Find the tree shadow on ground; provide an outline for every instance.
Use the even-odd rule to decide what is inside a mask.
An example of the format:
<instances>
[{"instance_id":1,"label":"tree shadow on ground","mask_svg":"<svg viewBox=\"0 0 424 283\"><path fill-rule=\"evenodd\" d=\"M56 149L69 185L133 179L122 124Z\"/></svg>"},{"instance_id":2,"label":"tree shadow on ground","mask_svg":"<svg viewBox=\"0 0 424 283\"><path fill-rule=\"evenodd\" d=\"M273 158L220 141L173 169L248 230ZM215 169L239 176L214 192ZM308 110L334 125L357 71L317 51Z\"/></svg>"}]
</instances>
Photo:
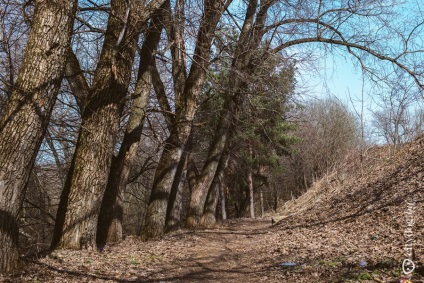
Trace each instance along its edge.
<instances>
[{"instance_id":1,"label":"tree shadow on ground","mask_svg":"<svg viewBox=\"0 0 424 283\"><path fill-rule=\"evenodd\" d=\"M229 254L227 250L223 250L220 254L216 255L215 254L198 257L196 256L189 256L184 259L174 259L162 266L151 271L136 278L121 278L109 275L106 272L102 274L97 274L75 270L68 268L59 268L43 263L37 261L33 262L44 269L55 273L59 273L72 278L73 282L83 282L88 279L110 281L122 283L139 282L169 282L173 281L184 282L242 282L238 280L244 279L250 282L249 278L252 279L262 274L267 268L262 267L264 263L253 259L249 264L235 264L238 259L246 256L243 252ZM148 268L140 266L140 271ZM227 265L231 262L231 268Z\"/></svg>"}]
</instances>

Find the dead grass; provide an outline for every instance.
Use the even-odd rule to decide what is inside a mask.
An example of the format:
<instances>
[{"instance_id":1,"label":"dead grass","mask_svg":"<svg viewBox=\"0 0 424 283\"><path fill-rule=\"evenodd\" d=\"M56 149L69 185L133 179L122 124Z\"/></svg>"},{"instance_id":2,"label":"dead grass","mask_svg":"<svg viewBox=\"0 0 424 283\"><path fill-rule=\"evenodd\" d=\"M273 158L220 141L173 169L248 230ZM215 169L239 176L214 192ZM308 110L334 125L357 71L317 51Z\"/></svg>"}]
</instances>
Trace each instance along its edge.
<instances>
[{"instance_id":1,"label":"dead grass","mask_svg":"<svg viewBox=\"0 0 424 283\"><path fill-rule=\"evenodd\" d=\"M272 228L270 219L259 220L239 219L229 221L212 229L193 231L182 230L168 235L159 241L143 242L131 236L120 244L108 247L102 252L60 250L37 260L24 260L22 270L13 277L1 278L4 282L216 282L399 282L402 261L407 257L404 247L407 239L404 235L407 225L408 201L413 201L415 207L412 213L414 220L412 227L414 248L414 261L417 267L412 277L412 283L424 282L423 251L424 212L423 208L424 192L424 137L401 148L395 153L388 147L370 149L361 167L357 156L348 157L345 165L317 182L309 191L299 198L287 203L276 216L280 223ZM294 266L281 266L285 262L292 262Z\"/></svg>"}]
</instances>

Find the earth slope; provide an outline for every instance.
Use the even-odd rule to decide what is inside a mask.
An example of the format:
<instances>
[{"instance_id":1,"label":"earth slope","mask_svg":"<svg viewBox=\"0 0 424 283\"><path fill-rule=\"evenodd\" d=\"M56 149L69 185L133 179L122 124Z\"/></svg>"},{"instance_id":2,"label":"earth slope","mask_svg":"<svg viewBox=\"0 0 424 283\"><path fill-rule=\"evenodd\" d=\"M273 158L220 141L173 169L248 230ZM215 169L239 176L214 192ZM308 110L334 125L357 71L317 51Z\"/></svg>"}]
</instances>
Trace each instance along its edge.
<instances>
[{"instance_id":1,"label":"earth slope","mask_svg":"<svg viewBox=\"0 0 424 283\"><path fill-rule=\"evenodd\" d=\"M323 273L319 269L309 268L309 272L316 277L316 282L323 282L326 276L337 282L356 282L362 280L373 282L397 282L404 258L410 258L417 266L412 276L412 282L423 282L423 266L424 256L423 243L424 221L423 201L424 197L424 136L396 151L391 146L370 149L365 155L362 164L354 157L345 161L345 166L320 180L307 192L299 198L286 203L280 212L283 216L275 229L292 241L288 243L283 239L279 240L274 251L281 256L281 260L303 263L303 272L307 271L308 262L319 261L320 265L329 265L335 268L325 268ZM300 280L303 276L292 275ZM410 248L413 244L413 255Z\"/></svg>"}]
</instances>

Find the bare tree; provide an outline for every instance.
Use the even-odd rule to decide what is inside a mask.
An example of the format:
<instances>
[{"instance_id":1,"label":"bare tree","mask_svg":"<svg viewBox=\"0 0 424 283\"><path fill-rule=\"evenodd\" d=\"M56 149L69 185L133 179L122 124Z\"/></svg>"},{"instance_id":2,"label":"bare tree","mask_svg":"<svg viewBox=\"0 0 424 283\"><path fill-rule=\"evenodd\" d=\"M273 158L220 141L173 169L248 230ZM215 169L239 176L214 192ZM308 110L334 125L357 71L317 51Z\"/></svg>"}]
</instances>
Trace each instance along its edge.
<instances>
[{"instance_id":1,"label":"bare tree","mask_svg":"<svg viewBox=\"0 0 424 283\"><path fill-rule=\"evenodd\" d=\"M218 211L217 212L219 198L221 198L221 212L223 220L227 219L226 218L225 201L225 197L224 192L222 187L224 183L225 171L227 169L230 156L228 152L225 152L221 160L217 170L215 178L211 187L210 187L204 209L204 212L202 216L201 223L202 226L209 227L215 225Z\"/></svg>"},{"instance_id":2,"label":"bare tree","mask_svg":"<svg viewBox=\"0 0 424 283\"><path fill-rule=\"evenodd\" d=\"M189 137L191 131L192 123L197 107L197 99L202 89L205 79L206 71L210 63L209 61L211 45L216 26L223 13L231 1L220 1L204 0L204 10L201 22L199 26L196 45L193 57L193 61L186 79L182 85L177 79L179 77L174 75L174 84L176 88L175 99L175 127L170 128L170 134L167 140L155 174L155 179L147 212L146 219L146 224L142 234L143 239L149 239L161 236L164 232L166 219L166 212L170 193L177 169L178 165L181 161L182 153ZM182 72L184 73L182 65L181 58L172 61L178 65L174 64L173 69L178 74ZM174 44L181 44L177 40Z\"/></svg>"},{"instance_id":3,"label":"bare tree","mask_svg":"<svg viewBox=\"0 0 424 283\"><path fill-rule=\"evenodd\" d=\"M3 1L0 5L0 85L1 92L0 97L0 114L2 113L8 100L10 97L13 90L20 64L22 63L25 45L28 39L28 35L30 26L24 15L19 11L24 10L20 1L9 0L11 1Z\"/></svg>"},{"instance_id":4,"label":"bare tree","mask_svg":"<svg viewBox=\"0 0 424 283\"><path fill-rule=\"evenodd\" d=\"M237 111L241 101L240 90L246 83L240 75L244 72L248 65L255 49L259 46L264 31L259 28L264 26L266 19L267 11L272 4L272 1L265 1L266 3L260 6L260 11L257 11L258 1L250 0L246 11L245 18L235 50L233 60L229 74L232 79L232 83L228 86L225 107L213 142L210 147L207 159L198 179L192 191L187 221L187 225L194 227L199 225L207 195L226 144L232 123L233 116Z\"/></svg>"},{"instance_id":5,"label":"bare tree","mask_svg":"<svg viewBox=\"0 0 424 283\"><path fill-rule=\"evenodd\" d=\"M392 144L396 146L408 141L411 141L415 136L415 127L411 111L411 108L419 98L419 94L414 84L409 83L399 77L399 80L394 84L389 85L390 89L388 92L377 96L379 98L380 110L374 111L373 114L373 124L374 126L387 143Z\"/></svg>"},{"instance_id":6,"label":"bare tree","mask_svg":"<svg viewBox=\"0 0 424 283\"><path fill-rule=\"evenodd\" d=\"M18 259L18 223L26 186L38 150L47 127L51 112L62 80L66 58L70 45L73 21L77 5L76 1L35 1L36 5L24 58L14 87L0 123L0 188L1 192L0 203L0 238L1 244L0 269L1 273L9 272L16 268Z\"/></svg>"},{"instance_id":7,"label":"bare tree","mask_svg":"<svg viewBox=\"0 0 424 283\"><path fill-rule=\"evenodd\" d=\"M76 149L61 198L56 219L55 231L52 243L53 248L57 246L76 249L85 248L91 249L96 247L96 232L102 197L106 188L112 157L117 135L119 122L122 112L131 77L131 71L141 28L155 10L161 6L164 1L152 1L146 6L139 2L133 1L113 0L111 4L111 9L101 55L95 73L88 100L82 115L82 125L77 142Z\"/></svg>"},{"instance_id":8,"label":"bare tree","mask_svg":"<svg viewBox=\"0 0 424 283\"><path fill-rule=\"evenodd\" d=\"M293 163L300 157L300 167L293 177L301 179L309 185L315 179L332 170L347 154L358 146L360 139L360 128L359 123L354 116L343 103L336 98L325 98L327 99L315 100L306 102L299 115L299 130L297 134L303 140L298 146L298 154L294 156Z\"/></svg>"},{"instance_id":9,"label":"bare tree","mask_svg":"<svg viewBox=\"0 0 424 283\"><path fill-rule=\"evenodd\" d=\"M133 102L126 131L124 135L118 155L112 159L108 182L101 206L97 231L97 244L102 246L107 242L119 242L122 238L123 205L122 200L124 190L128 182L130 170L135 159L145 118L151 85L151 79L150 70L152 66L157 46L159 42L164 21L163 12L164 9L159 9L153 16L142 47L140 53L140 61L138 73L137 84L133 96Z\"/></svg>"}]
</instances>

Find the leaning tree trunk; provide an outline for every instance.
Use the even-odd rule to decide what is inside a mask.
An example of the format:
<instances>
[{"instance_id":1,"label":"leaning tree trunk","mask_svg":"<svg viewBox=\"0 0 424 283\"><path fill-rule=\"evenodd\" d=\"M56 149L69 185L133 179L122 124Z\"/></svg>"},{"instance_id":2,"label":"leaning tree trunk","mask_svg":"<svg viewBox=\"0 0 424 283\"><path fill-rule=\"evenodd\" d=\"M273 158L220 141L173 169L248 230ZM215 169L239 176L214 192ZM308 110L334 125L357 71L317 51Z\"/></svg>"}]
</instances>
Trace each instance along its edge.
<instances>
[{"instance_id":1,"label":"leaning tree trunk","mask_svg":"<svg viewBox=\"0 0 424 283\"><path fill-rule=\"evenodd\" d=\"M177 134L174 130L166 141L162 155L156 170L153 186L146 214L146 219L145 226L142 232L142 238L146 240L162 236L165 228L167 206L175 174L182 155L182 150L178 139Z\"/></svg>"},{"instance_id":2,"label":"leaning tree trunk","mask_svg":"<svg viewBox=\"0 0 424 283\"><path fill-rule=\"evenodd\" d=\"M87 100L89 96L90 88L85 77L83 72L80 66L80 64L74 52L70 50L68 55L66 64L65 69L65 77L72 92L74 96L80 111L82 113L85 107Z\"/></svg>"},{"instance_id":3,"label":"leaning tree trunk","mask_svg":"<svg viewBox=\"0 0 424 283\"><path fill-rule=\"evenodd\" d=\"M207 227L211 227L216 224L216 220L217 206L224 177L224 173L228 165L229 155L227 151L222 157L213 182L208 194L204 209L204 212L201 219L201 225Z\"/></svg>"},{"instance_id":4,"label":"leaning tree trunk","mask_svg":"<svg viewBox=\"0 0 424 283\"><path fill-rule=\"evenodd\" d=\"M224 152L231 134L234 120L234 117L237 117L241 104L241 100L242 96L240 91L244 86L244 84L237 76L235 71L232 77L234 78L232 88L234 89L234 93L228 90L227 97L217 130L216 130L213 142L210 146L207 158L201 172L195 182L191 192L187 220L187 227L195 227L199 225L203 213L207 195L212 184L215 175L219 166L220 161Z\"/></svg>"},{"instance_id":5,"label":"leaning tree trunk","mask_svg":"<svg viewBox=\"0 0 424 283\"><path fill-rule=\"evenodd\" d=\"M138 37L142 24L150 17L151 11L140 7L138 1L111 0L111 10L101 55L95 74L88 101L82 116L82 123L73 160L71 169L68 174L68 178L61 196L52 244L53 249L58 245L65 248L78 249L92 249L96 247L96 236L98 217L100 210L101 202L107 183L116 136L125 98L131 77L131 70L137 45ZM160 5L162 1L151 1L148 7L156 10Z\"/></svg>"},{"instance_id":6,"label":"leaning tree trunk","mask_svg":"<svg viewBox=\"0 0 424 283\"><path fill-rule=\"evenodd\" d=\"M165 225L165 231L169 232L176 229L180 226L181 220L182 198L182 193L184 188L184 184L181 180L185 179L186 167L189 154L188 151L191 143L190 140L190 135L186 148L178 165L171 189L168 203L167 207Z\"/></svg>"},{"instance_id":7,"label":"leaning tree trunk","mask_svg":"<svg viewBox=\"0 0 424 283\"><path fill-rule=\"evenodd\" d=\"M216 172L218 165L227 142L233 120L233 115L237 115L238 110L241 104L240 101L242 99L240 90L244 88L248 83L239 75L248 70L250 60L254 52L259 45L266 16L266 12L272 2L262 5L257 13L258 0L250 0L246 12L245 18L236 47L234 56L230 71L231 80L228 87L224 112L220 120L213 142L210 146L207 159L200 175L191 193L187 222L187 227L195 227L199 225L208 192Z\"/></svg>"},{"instance_id":8,"label":"leaning tree trunk","mask_svg":"<svg viewBox=\"0 0 424 283\"><path fill-rule=\"evenodd\" d=\"M160 39L160 35L163 27L163 18L160 14L154 16L151 23L141 50L140 57L140 62L136 87L134 93L134 98L126 131L117 157L113 159L106 189L102 202L99 217L97 229L97 246L103 246L107 243L121 242L123 234L122 224L123 218L123 205L122 203L123 193L128 181L130 170L135 159L142 131L151 85L150 67L153 63L154 59L153 55L156 49Z\"/></svg>"},{"instance_id":9,"label":"leaning tree trunk","mask_svg":"<svg viewBox=\"0 0 424 283\"><path fill-rule=\"evenodd\" d=\"M35 159L48 123L62 79L72 31L73 21L78 1L59 1L37 1L24 59L13 91L0 124L0 247L0 273L9 273L17 268L19 255L18 250L18 239L19 217L25 192L25 188Z\"/></svg>"},{"instance_id":10,"label":"leaning tree trunk","mask_svg":"<svg viewBox=\"0 0 424 283\"><path fill-rule=\"evenodd\" d=\"M217 177L216 177L213 182L210 188L208 193L207 198L205 205L204 212L201 218L200 225L204 227L212 227L215 225L216 221L216 212L219 196L219 181Z\"/></svg>"},{"instance_id":11,"label":"leaning tree trunk","mask_svg":"<svg viewBox=\"0 0 424 283\"><path fill-rule=\"evenodd\" d=\"M183 192L185 187L184 182L186 175L186 171L185 169L187 158L183 157L178 167L176 174L179 178L174 178L174 182L172 187L171 192L170 198L168 203L165 227L166 232L172 231L178 229L181 225L181 217L183 206ZM180 170L180 166L182 167Z\"/></svg>"},{"instance_id":12,"label":"leaning tree trunk","mask_svg":"<svg viewBox=\"0 0 424 283\"><path fill-rule=\"evenodd\" d=\"M211 186L227 142L233 117L233 112L228 109L225 109L223 114L221 117L219 126L215 134L215 138L210 148L206 162L192 189L190 197L187 219L187 227L195 227L199 225L202 217L207 196L209 189ZM237 103L227 102L226 106L233 108Z\"/></svg>"},{"instance_id":13,"label":"leaning tree trunk","mask_svg":"<svg viewBox=\"0 0 424 283\"><path fill-rule=\"evenodd\" d=\"M201 21L194 53L192 65L184 87L184 93L176 93L176 117L175 122L176 126L171 129L170 135L166 141L164 149L155 173L153 186L146 214L146 220L144 229L142 233L142 238L146 240L163 236L165 229L166 215L167 207L172 185L176 174L177 168L182 156L183 150L190 134L193 119L196 112L197 104L197 99L202 89L205 79L206 71L209 64L210 51L215 29L219 19L224 11L231 1L222 1L205 0L205 4L204 14Z\"/></svg>"}]
</instances>

